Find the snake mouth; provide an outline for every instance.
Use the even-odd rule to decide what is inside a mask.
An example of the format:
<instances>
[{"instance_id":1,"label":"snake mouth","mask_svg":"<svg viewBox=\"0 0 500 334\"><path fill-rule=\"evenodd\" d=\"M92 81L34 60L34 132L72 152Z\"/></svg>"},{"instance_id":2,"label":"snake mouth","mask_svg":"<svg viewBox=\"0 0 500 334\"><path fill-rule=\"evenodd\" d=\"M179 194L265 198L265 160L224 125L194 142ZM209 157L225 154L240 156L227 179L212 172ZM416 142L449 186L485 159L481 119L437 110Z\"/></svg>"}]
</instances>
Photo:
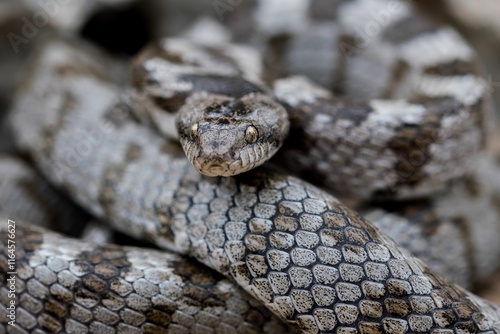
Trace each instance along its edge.
<instances>
[{"instance_id":1,"label":"snake mouth","mask_svg":"<svg viewBox=\"0 0 500 334\"><path fill-rule=\"evenodd\" d=\"M188 159L198 172L207 176L214 177L228 177L237 175L248 171L264 163L276 152L277 148L268 144L260 145L255 145L251 147L242 149L238 152L237 156L233 157L228 155L210 155L206 154L195 144L193 142L181 139L181 143Z\"/></svg>"},{"instance_id":2,"label":"snake mouth","mask_svg":"<svg viewBox=\"0 0 500 334\"><path fill-rule=\"evenodd\" d=\"M212 177L228 177L237 175L244 172L248 171L248 168L241 167L241 161L233 161L235 162L227 161L211 161L211 159L206 157L202 157L190 160L194 167L202 174Z\"/></svg>"},{"instance_id":3,"label":"snake mouth","mask_svg":"<svg viewBox=\"0 0 500 334\"><path fill-rule=\"evenodd\" d=\"M200 170L204 175L211 176L231 176L235 174L230 173L230 170L226 167L225 169L222 165L214 164L213 165L205 166L204 167L202 171Z\"/></svg>"}]
</instances>

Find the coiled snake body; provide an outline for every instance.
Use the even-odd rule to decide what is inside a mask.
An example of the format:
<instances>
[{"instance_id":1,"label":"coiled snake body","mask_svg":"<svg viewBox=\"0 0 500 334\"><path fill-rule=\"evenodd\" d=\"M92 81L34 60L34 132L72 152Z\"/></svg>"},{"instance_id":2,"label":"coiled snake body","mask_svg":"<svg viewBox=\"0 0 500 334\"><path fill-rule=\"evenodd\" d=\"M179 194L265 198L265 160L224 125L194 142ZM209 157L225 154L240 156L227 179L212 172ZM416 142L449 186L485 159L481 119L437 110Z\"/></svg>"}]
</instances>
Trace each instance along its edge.
<instances>
[{"instance_id":1,"label":"coiled snake body","mask_svg":"<svg viewBox=\"0 0 500 334\"><path fill-rule=\"evenodd\" d=\"M276 320L231 284L237 284L284 322L304 333L393 333L416 332L443 333L500 333L498 308L441 278L357 213L341 204L336 198L295 177L264 167L230 178L204 177L192 168L177 145L167 141L136 120L144 120L142 111L109 79L95 52L55 41L40 54L37 67L17 97L10 120L19 146L28 152L47 178L95 215L109 222L114 228L181 254L191 256L230 279L192 274L186 260L160 252L141 255L138 250L107 247L95 249L86 244L75 244L50 234L44 235L36 228L19 224L25 247L18 266L20 299L18 324L28 331L96 332L197 332L211 329L216 332L286 331ZM393 41L410 41L392 49L407 57L402 60L369 48L346 64L347 88L357 87L356 76L370 81L358 71L374 64L362 55L367 53L380 62L379 71L397 66L384 77L394 77L394 86L385 87L379 78L367 83L368 95L406 96L406 101L373 101L355 108L333 99L328 92L300 79L277 82L274 93L291 111L293 137L294 119L305 119L303 147L290 147L282 154L297 160L298 174L308 166L326 178L325 185L367 197L373 194L402 198L421 195L446 186L447 181L467 172L466 163L483 144L483 89L478 78L469 70L472 53L453 31L446 29L432 32L405 6L385 33ZM310 11L327 19L337 15L344 28L363 19L371 10L390 5L387 1L335 1L335 10L322 12L317 7L323 1L312 1ZM408 137L416 133L434 139L423 146L426 158L409 177L398 177L397 168L421 143ZM284 54L277 44L287 27L265 18L267 11L280 2L265 1L259 7L262 26L280 37L271 39L275 58ZM322 35L324 24L301 30L296 41L288 39L289 64L304 57L299 51L312 35ZM343 142L331 158L308 162L333 142ZM146 85L142 102L174 102L151 94ZM443 54L433 54L427 43L449 43ZM409 32L399 36L397 26L403 18L413 23ZM289 6L280 7L300 14L306 1L291 1ZM391 157L385 164L360 157L381 156L381 151ZM315 135L321 125L329 125L331 130ZM316 150L307 145L312 141L321 144ZM158 81L141 81L158 88ZM374 167L362 174L357 168ZM434 79L440 84L429 88ZM459 154L451 150L460 145Z\"/></svg>"}]
</instances>

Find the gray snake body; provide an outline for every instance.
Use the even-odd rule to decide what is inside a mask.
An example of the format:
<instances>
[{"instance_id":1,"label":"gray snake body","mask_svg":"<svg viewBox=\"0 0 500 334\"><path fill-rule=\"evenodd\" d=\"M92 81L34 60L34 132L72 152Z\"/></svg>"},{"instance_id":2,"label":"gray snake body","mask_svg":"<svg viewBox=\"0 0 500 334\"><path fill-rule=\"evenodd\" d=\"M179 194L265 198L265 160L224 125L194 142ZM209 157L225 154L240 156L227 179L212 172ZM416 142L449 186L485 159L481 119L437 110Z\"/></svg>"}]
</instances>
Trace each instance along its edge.
<instances>
[{"instance_id":1,"label":"gray snake body","mask_svg":"<svg viewBox=\"0 0 500 334\"><path fill-rule=\"evenodd\" d=\"M110 222L114 228L181 254L190 256L228 277L285 322L305 333L379 333L427 332L438 333L498 333L499 313L496 306L488 304L459 287L445 281L375 228L372 224L325 192L297 178L263 167L236 177L211 178L200 175L187 162L179 148L136 122L136 114L126 98L120 98L120 90L102 75L106 71L92 59L100 56L55 42L41 54L37 68L16 100L11 118L18 145L30 154L47 178L95 215ZM210 303L201 303L192 314L202 319L202 327L181 327L172 314L172 324L151 322L157 312L167 313L147 301L161 295L172 299L171 290L159 290L155 296L153 283L141 281L134 288L134 299L122 310L149 313L148 320L136 321L124 315L106 317L105 307L112 307L99 291L89 291L94 298L74 299L69 307L91 310L88 318L79 318L69 310L58 313L50 308L54 285L38 298L45 301L44 312L26 309L24 319L41 314L33 328L43 323L41 330L119 330L132 332L132 327L144 331L193 331L211 328L217 332L234 331L235 327L211 318L207 314L223 317L225 312L209 309ZM454 129L458 140L471 145L465 152L481 146L481 116L475 113L481 100L474 94L457 108L444 111L438 124L462 124ZM89 270L82 273L102 285L61 289L72 299L75 292L101 288L104 295L119 277L127 277L128 263L122 262L124 271L106 279L107 271L96 272L98 263L106 260L107 250L95 260L85 244L79 244L83 252L73 252L64 266L84 258ZM282 331L271 317L255 305L237 314L241 326L255 330ZM35 257L41 267L33 278L26 274L26 284L57 285L47 261L56 261L61 254L56 248ZM185 260L156 253L142 270L152 269L160 263L169 268ZM218 294L223 286L237 297L239 293L228 283L218 283L216 278L208 283L208 294ZM40 242L39 230L21 225L20 233L33 234L34 245ZM442 103L451 103L449 98L422 105L442 110ZM28 271L38 263L28 257L20 270ZM462 127L472 127L472 141L462 138ZM258 315L259 321L242 321L245 312ZM29 254L37 254L37 245L27 247ZM111 249L118 259L123 258L122 250ZM51 245L54 237L50 235L41 245ZM178 309L187 306L187 299L180 299ZM27 298L37 294L27 287ZM228 300L225 296L216 301L221 305ZM294 107L304 110L300 100ZM141 283L152 290L141 290ZM138 250L131 251L137 257Z\"/></svg>"}]
</instances>

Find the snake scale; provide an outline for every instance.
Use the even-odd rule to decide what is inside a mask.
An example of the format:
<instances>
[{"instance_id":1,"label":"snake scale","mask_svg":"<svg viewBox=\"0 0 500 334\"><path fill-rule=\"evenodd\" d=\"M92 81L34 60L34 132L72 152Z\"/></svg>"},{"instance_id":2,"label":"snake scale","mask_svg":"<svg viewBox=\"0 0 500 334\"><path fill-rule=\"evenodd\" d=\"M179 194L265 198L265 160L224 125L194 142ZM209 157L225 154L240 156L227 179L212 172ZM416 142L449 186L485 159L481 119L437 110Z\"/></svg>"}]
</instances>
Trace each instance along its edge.
<instances>
[{"instance_id":1,"label":"snake scale","mask_svg":"<svg viewBox=\"0 0 500 334\"><path fill-rule=\"evenodd\" d=\"M0 326L4 332L119 332L123 333L150 332L192 333L205 332L285 332L292 330L281 325L274 316L301 333L393 333L416 332L443 333L499 333L499 309L440 277L360 215L326 192L298 178L267 166L230 178L209 178L194 170L179 147L138 122L136 102L108 77L104 57L95 51L61 42L52 42L39 54L37 64L15 98L10 120L18 146L28 154L50 182L67 193L83 207L118 230L183 255L189 255L221 275L171 253L113 246L98 246L72 240L20 222L16 223L21 250L18 254L18 327ZM367 197L376 193L403 198L443 189L449 179L465 175L467 163L484 143L483 87L470 69L472 53L450 29L436 32L415 18L415 31L392 37L394 41L418 40L420 34L437 35L435 43L449 42L442 64L433 56L406 65L405 76L394 69L395 83L386 97L404 96L423 80L420 91L406 101L395 104L407 113L403 123L394 120L392 133L400 137L391 151L405 152L402 138L414 132L432 133L433 145L426 143L425 152L433 156L419 167L418 178L385 178L386 183L371 187L352 183L352 192ZM283 57L287 48L295 45L299 50L321 32L332 30L331 19L337 16L347 22L363 22L362 14L391 3L384 1L335 1L334 9L324 10L326 1L293 1L279 8L288 10L294 33L308 31L294 25L302 19L308 5L322 23L296 42L282 33L288 26L267 26L280 38L271 38L271 58ZM382 109L397 112L390 102L371 102L359 109L369 114L335 119L321 112L319 119L309 119L313 127L331 122L347 127L382 117ZM315 102L319 95L321 107L335 101L321 89L312 89L320 95L309 94L297 100L295 94L283 96L297 113L308 111L303 99ZM346 73L372 64L361 56L342 66L347 82L346 91L360 87L349 79L363 73ZM388 88L380 84L392 80L366 82L365 98ZM386 74L393 63L375 50L371 50L382 63L377 69ZM307 161L308 148L294 152L291 147L282 156L295 156L298 161ZM455 185L473 197L475 183L471 179ZM256 8L260 18L279 1L266 1ZM436 75L444 85L429 91L428 74ZM412 21L413 12L407 7L397 19ZM289 49L290 62L307 57ZM339 72L337 68L311 67L318 72ZM449 163L437 171L433 164L436 159ZM5 306L7 287L0 287L0 299ZM2 240L2 265L6 264L6 243ZM330 56L315 65L334 64ZM392 171L403 162L393 158ZM430 179L432 171L443 179ZM462 149L458 155L451 153L457 146ZM487 237L478 232L479 243ZM335 184L335 178L326 181L325 185ZM331 82L319 82L331 88ZM290 71L302 73L301 67ZM427 66L432 58L434 67Z\"/></svg>"}]
</instances>

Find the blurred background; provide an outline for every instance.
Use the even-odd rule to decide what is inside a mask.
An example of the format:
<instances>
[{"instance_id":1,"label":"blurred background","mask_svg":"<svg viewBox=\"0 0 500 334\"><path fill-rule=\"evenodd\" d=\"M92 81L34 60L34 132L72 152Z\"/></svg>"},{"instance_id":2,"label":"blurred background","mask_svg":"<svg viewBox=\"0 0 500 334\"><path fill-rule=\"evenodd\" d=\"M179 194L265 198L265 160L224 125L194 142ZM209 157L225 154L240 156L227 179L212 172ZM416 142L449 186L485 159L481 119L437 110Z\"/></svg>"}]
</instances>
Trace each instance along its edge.
<instances>
[{"instance_id":1,"label":"blurred background","mask_svg":"<svg viewBox=\"0 0 500 334\"><path fill-rule=\"evenodd\" d=\"M500 151L500 140L498 136L498 130L500 115L500 20L498 19L500 14L500 2L495 0L480 0L476 1L458 0L442 0L438 1L426 0L414 1L420 9L437 18L442 21L452 25L463 34L476 50L480 58L480 65L485 79L489 85L491 100L491 108L494 118L493 131L497 134L493 138L491 142L495 149Z\"/></svg>"},{"instance_id":2,"label":"blurred background","mask_svg":"<svg viewBox=\"0 0 500 334\"><path fill-rule=\"evenodd\" d=\"M143 47L150 42L162 36L174 35L184 30L201 17L211 17L224 24L237 24L237 13L244 12L245 0L212 0L206 1L190 0L0 0L0 154L13 151L12 137L2 120L5 115L15 91L19 86L20 80L29 69L28 64L39 46L54 35L78 36L100 46L118 58L127 61ZM491 144L492 150L500 153L500 129L496 120L500 119L500 19L500 1L496 0L419 0L414 2L420 9L440 20L455 26L470 42L476 49L480 58L479 65L488 84L491 98L490 108L494 119L491 123L492 135ZM500 303L500 272L478 291L483 297Z\"/></svg>"}]
</instances>

